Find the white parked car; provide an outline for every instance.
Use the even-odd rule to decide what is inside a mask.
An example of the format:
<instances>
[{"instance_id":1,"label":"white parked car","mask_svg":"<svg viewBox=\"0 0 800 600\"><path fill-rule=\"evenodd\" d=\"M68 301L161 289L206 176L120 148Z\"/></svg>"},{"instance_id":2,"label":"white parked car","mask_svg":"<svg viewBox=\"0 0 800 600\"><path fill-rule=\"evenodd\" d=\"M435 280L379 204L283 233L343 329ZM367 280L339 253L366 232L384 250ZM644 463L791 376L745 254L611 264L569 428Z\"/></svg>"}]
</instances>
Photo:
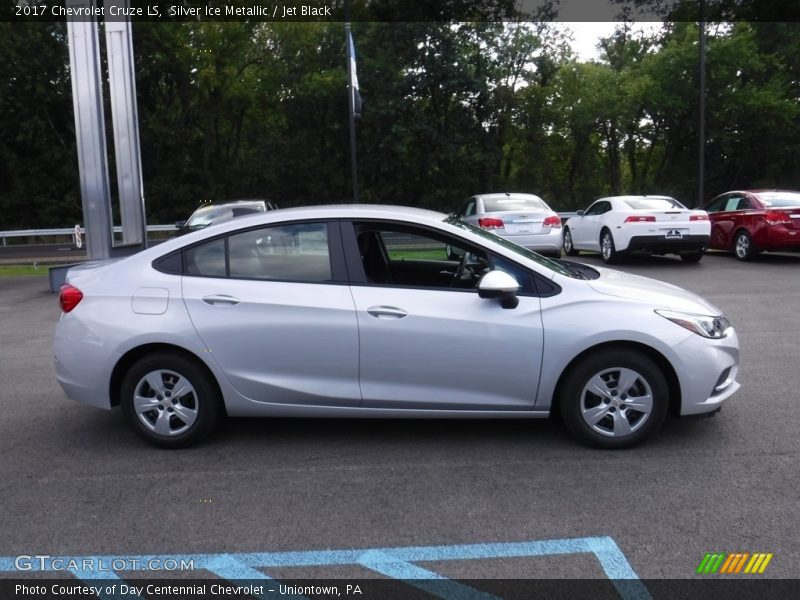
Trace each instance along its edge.
<instances>
[{"instance_id":1,"label":"white parked car","mask_svg":"<svg viewBox=\"0 0 800 600\"><path fill-rule=\"evenodd\" d=\"M686 262L695 263L700 261L709 244L710 234L710 221L706 211L689 209L673 198L666 196L617 196L598 199L584 211L578 211L577 216L569 218L564 226L563 239L564 252L573 257L580 251L601 252L603 262L612 263L623 253L662 254L677 254Z\"/></svg>"},{"instance_id":2,"label":"white parked car","mask_svg":"<svg viewBox=\"0 0 800 600\"><path fill-rule=\"evenodd\" d=\"M544 418L557 406L570 431L586 443L607 448L628 447L654 434L666 416L712 414L738 389L738 335L719 309L691 292L651 279L546 258L481 229L436 212L399 207L338 205L270 211L233 220L167 241L129 257L71 268L59 298L63 313L54 333L55 374L68 397L107 410L119 405L133 429L150 443L167 447L186 446L209 434L221 417ZM446 248L457 248L460 260L449 259Z\"/></svg>"},{"instance_id":3,"label":"white parked car","mask_svg":"<svg viewBox=\"0 0 800 600\"><path fill-rule=\"evenodd\" d=\"M472 196L456 214L461 220L489 231L536 252L548 256L560 257L562 244L562 228L561 218L539 197L533 194L513 193L495 193Z\"/></svg>"}]
</instances>

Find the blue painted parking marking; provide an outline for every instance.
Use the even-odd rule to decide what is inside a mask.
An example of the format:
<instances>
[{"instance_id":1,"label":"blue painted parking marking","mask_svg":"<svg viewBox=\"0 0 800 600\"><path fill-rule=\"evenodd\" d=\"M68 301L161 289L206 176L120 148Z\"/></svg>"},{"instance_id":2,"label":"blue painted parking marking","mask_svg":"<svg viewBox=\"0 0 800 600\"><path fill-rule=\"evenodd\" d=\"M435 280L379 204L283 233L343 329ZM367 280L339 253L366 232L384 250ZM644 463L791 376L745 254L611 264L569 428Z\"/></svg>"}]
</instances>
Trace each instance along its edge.
<instances>
[{"instance_id":1,"label":"blue painted parking marking","mask_svg":"<svg viewBox=\"0 0 800 600\"><path fill-rule=\"evenodd\" d=\"M207 570L226 580L255 580L274 581L263 569L286 567L320 567L338 565L357 565L396 580L406 580L409 584L441 598L463 600L496 600L496 596L475 589L415 564L421 562L493 559L582 554L594 554L606 575L612 582L623 600L651 600L650 596L621 550L612 538L606 536L521 542L331 550L252 553L164 555L58 557L66 563L73 560L82 565L87 558L90 564L111 564L122 559L128 564L144 565L139 570L147 569L146 565L168 561L191 561L195 569ZM120 579L115 571L69 571L81 580ZM0 557L0 572L18 572L14 557ZM49 571L34 564L30 571Z\"/></svg>"}]
</instances>

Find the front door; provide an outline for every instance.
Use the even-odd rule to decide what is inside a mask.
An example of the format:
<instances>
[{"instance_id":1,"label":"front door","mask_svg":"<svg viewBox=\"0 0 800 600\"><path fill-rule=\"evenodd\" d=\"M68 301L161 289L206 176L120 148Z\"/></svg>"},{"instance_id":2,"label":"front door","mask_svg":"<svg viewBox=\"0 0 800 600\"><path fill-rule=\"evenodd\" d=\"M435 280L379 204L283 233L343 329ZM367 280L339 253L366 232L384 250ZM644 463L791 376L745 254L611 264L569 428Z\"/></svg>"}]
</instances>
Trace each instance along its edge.
<instances>
[{"instance_id":1,"label":"front door","mask_svg":"<svg viewBox=\"0 0 800 600\"><path fill-rule=\"evenodd\" d=\"M521 293L517 309L503 309L498 301L479 298L475 287L481 276L495 265L492 257L477 247L465 245L459 238L444 236L423 228L364 222L355 224L365 275L365 282L351 287L359 327L361 392L364 407L466 410L526 410L532 408L536 395L542 358L543 336L539 297ZM455 248L460 260L448 260L447 246Z\"/></svg>"}]
</instances>

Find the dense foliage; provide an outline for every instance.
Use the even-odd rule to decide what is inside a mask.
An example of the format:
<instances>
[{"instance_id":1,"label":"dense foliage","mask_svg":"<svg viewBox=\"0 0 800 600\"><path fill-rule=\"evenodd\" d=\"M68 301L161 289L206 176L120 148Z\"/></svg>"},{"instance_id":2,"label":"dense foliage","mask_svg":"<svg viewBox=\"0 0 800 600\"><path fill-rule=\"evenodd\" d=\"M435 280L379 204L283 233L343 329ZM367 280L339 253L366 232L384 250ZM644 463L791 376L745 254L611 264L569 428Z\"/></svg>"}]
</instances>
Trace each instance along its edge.
<instances>
[{"instance_id":1,"label":"dense foliage","mask_svg":"<svg viewBox=\"0 0 800 600\"><path fill-rule=\"evenodd\" d=\"M524 23L353 23L364 117L357 124L359 186L362 201L410 204L450 211L471 194L490 191L524 191L542 194L557 210L575 209L606 193L668 193L695 204L698 173L698 30L694 23L677 22L648 37L623 28L602 42L601 60L579 63L570 51L565 27L543 21ZM164 223L180 219L204 199L266 197L283 206L348 201L351 195L344 40L342 23L136 23L134 30L145 195L149 222ZM800 31L797 23L741 23L709 26L707 50L707 152L706 197L733 187L800 187ZM65 29L64 24L1 24L0 32L0 229L67 226L82 221Z\"/></svg>"}]
</instances>

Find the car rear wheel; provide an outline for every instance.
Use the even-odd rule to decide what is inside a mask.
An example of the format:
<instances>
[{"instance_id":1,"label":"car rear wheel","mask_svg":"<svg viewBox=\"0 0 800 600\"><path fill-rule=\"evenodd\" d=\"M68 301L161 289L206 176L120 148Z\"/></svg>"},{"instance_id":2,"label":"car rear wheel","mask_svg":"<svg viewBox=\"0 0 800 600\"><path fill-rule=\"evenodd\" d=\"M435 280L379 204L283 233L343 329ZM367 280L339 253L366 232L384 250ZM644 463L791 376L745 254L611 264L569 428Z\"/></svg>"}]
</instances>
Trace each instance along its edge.
<instances>
[{"instance_id":1,"label":"car rear wheel","mask_svg":"<svg viewBox=\"0 0 800 600\"><path fill-rule=\"evenodd\" d=\"M565 228L564 232L563 243L564 251L566 255L571 256L577 256L579 253L579 251L575 249L569 228Z\"/></svg>"},{"instance_id":2,"label":"car rear wheel","mask_svg":"<svg viewBox=\"0 0 800 600\"><path fill-rule=\"evenodd\" d=\"M690 263L699 263L703 256L703 253L698 252L696 253L689 253L681 254L681 258L683 262Z\"/></svg>"},{"instance_id":3,"label":"car rear wheel","mask_svg":"<svg viewBox=\"0 0 800 600\"><path fill-rule=\"evenodd\" d=\"M219 421L222 414L221 403L216 386L203 368L188 358L177 354L159 352L142 357L128 370L121 387L121 405L125 417L138 435L155 446L166 448L176 448L189 446L201 440L211 433Z\"/></svg>"},{"instance_id":4,"label":"car rear wheel","mask_svg":"<svg viewBox=\"0 0 800 600\"><path fill-rule=\"evenodd\" d=\"M601 234L600 242L602 261L607 264L612 264L616 262L618 258L618 254L616 251L613 237L610 231L606 229L604 229Z\"/></svg>"},{"instance_id":5,"label":"car rear wheel","mask_svg":"<svg viewBox=\"0 0 800 600\"><path fill-rule=\"evenodd\" d=\"M561 389L558 401L563 421L572 434L582 443L599 448L616 449L631 447L641 442L659 429L667 413L668 403L668 388L665 377L657 364L644 354L629 349L615 349L589 355L573 367L567 375L568 379Z\"/></svg>"},{"instance_id":6,"label":"car rear wheel","mask_svg":"<svg viewBox=\"0 0 800 600\"><path fill-rule=\"evenodd\" d=\"M747 261L754 259L757 256L758 252L754 246L752 239L748 232L744 230L740 230L735 236L734 245L734 251L735 255L738 260Z\"/></svg>"}]
</instances>

